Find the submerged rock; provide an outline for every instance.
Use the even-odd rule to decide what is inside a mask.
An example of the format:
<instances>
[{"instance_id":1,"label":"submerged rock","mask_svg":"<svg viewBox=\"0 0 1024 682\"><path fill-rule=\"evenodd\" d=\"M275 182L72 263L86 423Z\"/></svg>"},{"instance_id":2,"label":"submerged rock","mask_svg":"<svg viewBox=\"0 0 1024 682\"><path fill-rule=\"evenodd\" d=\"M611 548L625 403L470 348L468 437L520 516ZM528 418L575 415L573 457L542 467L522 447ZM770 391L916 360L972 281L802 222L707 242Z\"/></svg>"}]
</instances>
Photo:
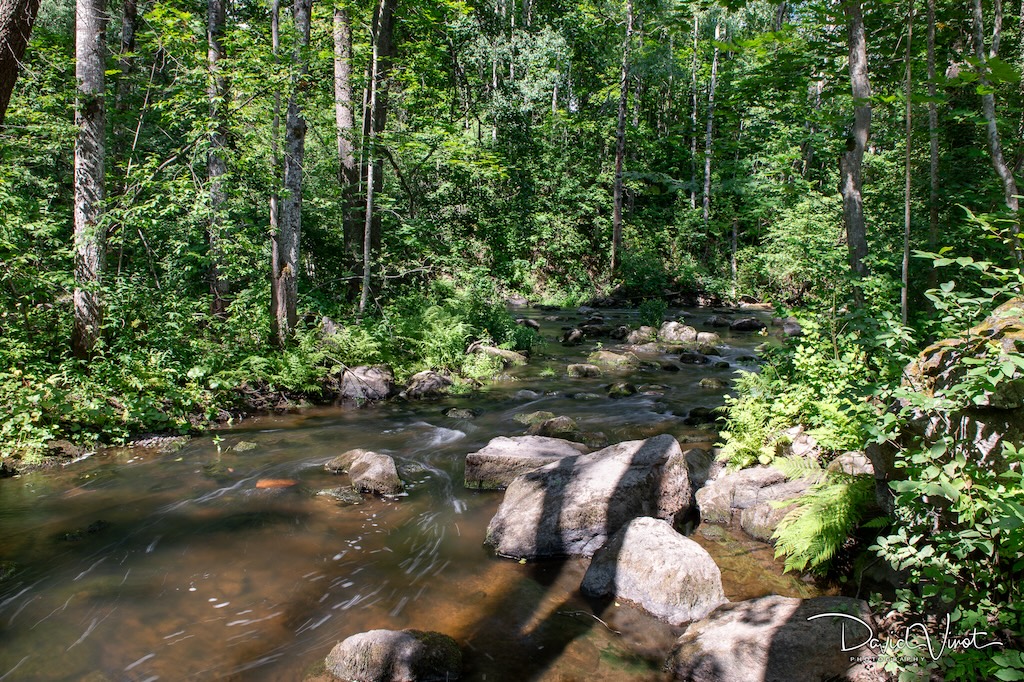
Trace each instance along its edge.
<instances>
[{"instance_id":1,"label":"submerged rock","mask_svg":"<svg viewBox=\"0 0 1024 682\"><path fill-rule=\"evenodd\" d=\"M531 426L542 423L548 420L555 418L556 415L552 412L548 411L536 411L531 413L518 413L513 416L513 419L517 422L526 425Z\"/></svg>"},{"instance_id":2,"label":"submerged rock","mask_svg":"<svg viewBox=\"0 0 1024 682\"><path fill-rule=\"evenodd\" d=\"M567 366L567 373L569 377L576 378L599 377L602 373L600 368L594 364L576 363Z\"/></svg>"},{"instance_id":3,"label":"submerged rock","mask_svg":"<svg viewBox=\"0 0 1024 682\"><path fill-rule=\"evenodd\" d=\"M325 468L333 473L348 473L354 487L365 492L381 495L393 495L403 491L404 486L400 478L393 457L363 449L353 449L338 456L326 463Z\"/></svg>"},{"instance_id":4,"label":"submerged rock","mask_svg":"<svg viewBox=\"0 0 1024 682\"><path fill-rule=\"evenodd\" d=\"M609 397L616 398L628 397L637 393L637 387L631 383L625 382L618 382L610 385L607 391Z\"/></svg>"},{"instance_id":5,"label":"submerged rock","mask_svg":"<svg viewBox=\"0 0 1024 682\"><path fill-rule=\"evenodd\" d=\"M733 323L728 318L720 315L713 315L705 321L705 325L715 328L723 328L728 327Z\"/></svg>"},{"instance_id":6,"label":"submerged rock","mask_svg":"<svg viewBox=\"0 0 1024 682\"><path fill-rule=\"evenodd\" d=\"M338 487L324 489L317 492L315 496L329 499L341 504L349 505L360 504L363 499L358 490L351 486L340 486Z\"/></svg>"},{"instance_id":7,"label":"submerged rock","mask_svg":"<svg viewBox=\"0 0 1024 682\"><path fill-rule=\"evenodd\" d=\"M637 358L631 354L620 354L609 351L599 350L591 354L588 358L588 362L594 365L602 366L619 369L632 367L637 364Z\"/></svg>"},{"instance_id":8,"label":"submerged rock","mask_svg":"<svg viewBox=\"0 0 1024 682\"><path fill-rule=\"evenodd\" d=\"M674 521L683 518L693 505L685 458L676 439L669 435L661 435L642 441L626 441L590 454L560 460L518 477L509 485L502 502L488 526L485 543L504 556L529 559L570 555L591 556L608 538L632 519L641 516L651 516Z\"/></svg>"},{"instance_id":9,"label":"submerged rock","mask_svg":"<svg viewBox=\"0 0 1024 682\"><path fill-rule=\"evenodd\" d=\"M515 437L498 437L493 439L481 450L467 454L465 462L465 487L479 489L505 489L515 477L564 458L577 456L589 452L589 448L582 444L562 439L528 435Z\"/></svg>"},{"instance_id":10,"label":"submerged rock","mask_svg":"<svg viewBox=\"0 0 1024 682\"><path fill-rule=\"evenodd\" d=\"M701 388L715 390L722 390L729 387L728 381L719 378L711 377L704 377L697 383Z\"/></svg>"},{"instance_id":11,"label":"submerged rock","mask_svg":"<svg viewBox=\"0 0 1024 682\"><path fill-rule=\"evenodd\" d=\"M380 629L352 635L334 647L325 659L326 669L338 679L359 682L444 682L460 679L462 662L461 650L453 639L441 633L412 630L393 631Z\"/></svg>"},{"instance_id":12,"label":"submerged rock","mask_svg":"<svg viewBox=\"0 0 1024 682\"><path fill-rule=\"evenodd\" d=\"M636 603L655 616L675 625L702 619L717 607L726 602L719 569L710 555L699 544L675 531L668 522L648 517L642 517L633 520L612 537L605 546L596 552L580 587L585 594L597 597L612 597Z\"/></svg>"},{"instance_id":13,"label":"submerged rock","mask_svg":"<svg viewBox=\"0 0 1024 682\"><path fill-rule=\"evenodd\" d=\"M866 601L842 597L823 597L808 599L768 596L757 599L722 605L704 620L691 624L676 644L666 664L666 669L674 680L693 682L754 682L800 680L848 680L852 682L879 682L887 678L871 666L877 654L865 645L872 632L872 617ZM824 614L849 614L845 616L820 616ZM858 623L854 616L868 626Z\"/></svg>"}]
</instances>

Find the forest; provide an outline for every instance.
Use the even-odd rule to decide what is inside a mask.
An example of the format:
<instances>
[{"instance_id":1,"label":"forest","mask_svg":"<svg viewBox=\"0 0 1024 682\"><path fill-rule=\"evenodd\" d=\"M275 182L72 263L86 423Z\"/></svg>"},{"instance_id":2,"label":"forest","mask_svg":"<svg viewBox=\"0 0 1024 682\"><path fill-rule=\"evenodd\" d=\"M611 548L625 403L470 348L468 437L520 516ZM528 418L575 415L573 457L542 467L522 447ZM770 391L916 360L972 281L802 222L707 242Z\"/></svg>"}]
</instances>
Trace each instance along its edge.
<instances>
[{"instance_id":1,"label":"forest","mask_svg":"<svg viewBox=\"0 0 1024 682\"><path fill-rule=\"evenodd\" d=\"M657 328L669 307L768 304L776 317L797 322L801 333L765 346L759 372L739 372L719 415L721 458L734 468L771 465L816 480L772 537L786 569L848 581L881 562L900 579L871 598L894 628L919 616L996 635L1003 647L891 662L886 671L899 679L1024 679L1024 449L1024 318L1019 175L1024 162L1024 8L992 0L820 0L667 2L663 0L264 0L0 0L0 460L5 474L151 434L198 434L252 415L331 403L337 379L348 367L387 365L400 383L427 369L447 374L452 395L469 395L502 371L500 356L466 354L473 341L527 354L538 338L510 315L506 304L632 308ZM786 428L802 425L823 450L817 464L784 457ZM829 465L851 450L889 464L885 484ZM980 455L977 423L999 435Z\"/></svg>"}]
</instances>

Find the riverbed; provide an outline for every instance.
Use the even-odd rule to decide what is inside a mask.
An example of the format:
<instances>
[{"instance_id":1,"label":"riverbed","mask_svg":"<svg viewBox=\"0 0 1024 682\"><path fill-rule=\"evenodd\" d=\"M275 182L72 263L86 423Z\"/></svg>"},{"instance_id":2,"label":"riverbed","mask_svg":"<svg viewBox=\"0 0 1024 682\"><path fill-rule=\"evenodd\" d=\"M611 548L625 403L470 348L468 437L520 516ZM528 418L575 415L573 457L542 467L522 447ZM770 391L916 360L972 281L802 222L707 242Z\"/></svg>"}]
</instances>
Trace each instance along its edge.
<instances>
[{"instance_id":1,"label":"riverbed","mask_svg":"<svg viewBox=\"0 0 1024 682\"><path fill-rule=\"evenodd\" d=\"M661 680L660 664L680 631L623 602L599 609L577 593L587 560L521 563L495 557L483 545L484 531L503 494L463 488L464 457L497 436L526 432L514 416L542 410L575 418L581 431L603 434L611 443L671 432L685 447L710 447L717 436L711 427L684 423L693 408L720 406L728 390L700 387L702 377L732 378L737 370L757 370L750 358L764 337L721 330L720 366L682 364L676 354L653 355L643 368L591 378L568 378L566 365L583 361L597 346L616 351L619 343L603 337L569 348L557 342L564 328L585 319L578 311L517 311L539 322L544 340L526 366L514 368L473 394L433 400L308 409L300 413L254 418L165 452L138 448L110 449L57 471L37 472L0 482L0 680L322 680L322 659L339 640L364 630L414 628L444 632L463 645L465 680ZM769 548L718 527L699 528L693 536L718 560L727 597L736 600L771 594L814 597L820 588L782 573ZM393 455L407 487L405 495L387 500L364 495L356 504L316 493L347 482L323 469L328 459L357 446ZM607 324L638 326L635 310L602 311ZM606 397L609 382L630 381L641 390L623 399ZM671 310L699 328L713 310ZM444 416L453 406L475 411L473 419ZM264 487L272 480L297 481L286 487Z\"/></svg>"}]
</instances>

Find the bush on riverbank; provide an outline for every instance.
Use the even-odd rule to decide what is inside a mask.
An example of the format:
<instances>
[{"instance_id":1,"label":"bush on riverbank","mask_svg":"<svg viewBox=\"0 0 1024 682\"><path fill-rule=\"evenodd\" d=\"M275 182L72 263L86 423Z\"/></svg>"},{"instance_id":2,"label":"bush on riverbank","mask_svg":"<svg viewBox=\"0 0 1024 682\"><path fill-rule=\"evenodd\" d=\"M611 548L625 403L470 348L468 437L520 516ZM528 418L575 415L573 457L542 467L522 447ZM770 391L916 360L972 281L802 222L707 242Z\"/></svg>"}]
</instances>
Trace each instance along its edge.
<instances>
[{"instance_id":1,"label":"bush on riverbank","mask_svg":"<svg viewBox=\"0 0 1024 682\"><path fill-rule=\"evenodd\" d=\"M530 350L535 332L514 323L492 286L439 281L422 290L408 290L381 305L374 313L359 320L334 308L307 312L292 345L281 351L268 344L269 313L256 303L265 299L256 292L242 292L234 302L225 321L212 318L193 301L171 295L158 296L142 306L122 292L110 291L104 338L95 357L86 362L73 358L63 346L70 311L63 308L39 313L42 318L0 337L0 356L11 360L0 372L0 456L37 460L57 443L90 446L96 443L119 443L144 432L188 433L241 413L279 408L301 401L316 402L331 399L324 391L324 379L349 365L390 364L399 382L424 369L445 371L468 380L498 373L500 366L494 359L465 354L467 344L479 338L515 350ZM52 344L28 343L28 334L50 331Z\"/></svg>"}]
</instances>

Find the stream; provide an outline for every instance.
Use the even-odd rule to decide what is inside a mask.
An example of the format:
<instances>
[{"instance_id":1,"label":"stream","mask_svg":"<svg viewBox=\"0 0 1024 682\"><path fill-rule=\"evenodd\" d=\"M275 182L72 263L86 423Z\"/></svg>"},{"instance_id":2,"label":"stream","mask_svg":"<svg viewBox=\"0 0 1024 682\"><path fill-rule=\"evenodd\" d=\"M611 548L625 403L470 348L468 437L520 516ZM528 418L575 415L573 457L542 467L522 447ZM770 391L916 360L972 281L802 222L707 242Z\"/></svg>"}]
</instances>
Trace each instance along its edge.
<instances>
[{"instance_id":1,"label":"stream","mask_svg":"<svg viewBox=\"0 0 1024 682\"><path fill-rule=\"evenodd\" d=\"M702 377L731 378L764 337L720 330L725 368L675 363L678 354L652 358L678 371L652 366L621 375L642 389L636 395L612 400L605 395L613 373L597 378L568 378L566 364L584 362L598 341L567 348L557 342L563 327L585 319L577 311L514 310L540 322L544 339L531 360L473 394L419 402L394 401L362 407L328 407L251 419L166 453L139 448L109 449L56 471L36 472L0 482L0 680L152 681L157 680L328 680L321 662L337 641L374 628L437 630L462 644L466 680L662 680L661 663L680 631L623 602L597 613L577 591L588 561L581 559L524 564L494 557L483 545L484 531L503 494L463 488L464 458L496 436L526 433L514 415L544 410L574 418L583 431L604 433L611 443L671 432L684 444L711 445L715 432L683 423L692 408L721 406L724 390L699 387ZM694 536L718 561L727 597L735 601L764 595L817 596L819 588L782 573L771 548L719 527L701 526ZM365 496L355 505L315 493L348 482L324 470L326 461L356 446L392 455L407 486L406 494L391 500ZM604 310L606 324L639 326L635 310ZM453 406L479 411L475 419L453 419L442 413ZM711 310L687 308L688 322L699 329ZM270 479L294 479L298 486L260 488ZM602 347L615 351L618 343L604 337Z\"/></svg>"}]
</instances>

